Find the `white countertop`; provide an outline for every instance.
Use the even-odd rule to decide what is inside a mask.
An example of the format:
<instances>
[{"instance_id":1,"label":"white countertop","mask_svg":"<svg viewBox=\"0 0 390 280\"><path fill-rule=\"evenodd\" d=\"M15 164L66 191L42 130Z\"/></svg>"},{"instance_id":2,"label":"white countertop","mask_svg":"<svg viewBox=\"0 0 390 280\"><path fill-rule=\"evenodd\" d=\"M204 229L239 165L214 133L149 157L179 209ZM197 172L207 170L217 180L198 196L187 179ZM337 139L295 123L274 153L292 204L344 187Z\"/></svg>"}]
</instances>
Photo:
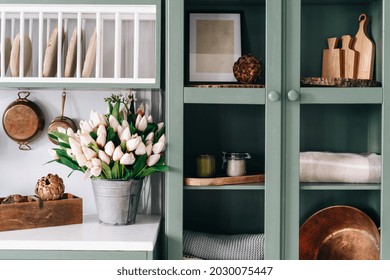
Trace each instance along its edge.
<instances>
[{"instance_id":1,"label":"white countertop","mask_svg":"<svg viewBox=\"0 0 390 280\"><path fill-rule=\"evenodd\" d=\"M77 250L81 251L88 250L117 251L153 251L159 231L161 217L150 215L137 215L136 223L132 225L118 226L110 226L99 224L98 220L96 215L84 215L82 224L19 230L0 232L0 250Z\"/></svg>"}]
</instances>

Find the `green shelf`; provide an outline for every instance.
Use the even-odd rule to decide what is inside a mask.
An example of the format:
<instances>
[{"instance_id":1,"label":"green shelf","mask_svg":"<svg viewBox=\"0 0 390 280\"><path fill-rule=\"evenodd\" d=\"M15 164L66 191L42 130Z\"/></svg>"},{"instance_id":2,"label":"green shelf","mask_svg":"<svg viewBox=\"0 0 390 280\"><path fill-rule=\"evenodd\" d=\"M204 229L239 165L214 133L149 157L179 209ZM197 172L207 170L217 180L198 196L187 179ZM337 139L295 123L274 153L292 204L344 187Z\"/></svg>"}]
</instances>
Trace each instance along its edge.
<instances>
[{"instance_id":1,"label":"green shelf","mask_svg":"<svg viewBox=\"0 0 390 280\"><path fill-rule=\"evenodd\" d=\"M328 190L332 191L343 190L352 190L350 191L359 190L380 190L382 185L378 184L353 184L331 183L301 183L300 186L300 190L310 191L321 190Z\"/></svg>"},{"instance_id":2,"label":"green shelf","mask_svg":"<svg viewBox=\"0 0 390 280\"><path fill-rule=\"evenodd\" d=\"M383 98L383 88L323 88L309 87L307 88L301 88L301 98L300 103L303 104L382 104Z\"/></svg>"},{"instance_id":3,"label":"green shelf","mask_svg":"<svg viewBox=\"0 0 390 280\"><path fill-rule=\"evenodd\" d=\"M188 87L184 87L184 103L214 104L242 104L261 105L265 104L265 88L208 88Z\"/></svg>"}]
</instances>

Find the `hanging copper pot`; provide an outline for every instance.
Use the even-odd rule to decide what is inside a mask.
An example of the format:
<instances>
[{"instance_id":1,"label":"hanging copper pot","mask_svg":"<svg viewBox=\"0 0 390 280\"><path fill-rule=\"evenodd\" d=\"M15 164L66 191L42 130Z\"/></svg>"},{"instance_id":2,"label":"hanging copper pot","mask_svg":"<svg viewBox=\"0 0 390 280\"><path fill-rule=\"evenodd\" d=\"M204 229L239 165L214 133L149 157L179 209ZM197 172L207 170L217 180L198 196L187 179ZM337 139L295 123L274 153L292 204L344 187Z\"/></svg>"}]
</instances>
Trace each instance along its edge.
<instances>
[{"instance_id":1,"label":"hanging copper pot","mask_svg":"<svg viewBox=\"0 0 390 280\"><path fill-rule=\"evenodd\" d=\"M75 132L77 131L77 127L74 121L68 117L64 116L64 111L66 98L66 94L64 91L62 94L62 106L61 115L55 118L51 123L48 128L48 132L55 131L57 131L59 127L64 128L66 131L69 127L70 128ZM49 137L50 141L55 144L59 143L55 140Z\"/></svg>"},{"instance_id":2,"label":"hanging copper pot","mask_svg":"<svg viewBox=\"0 0 390 280\"><path fill-rule=\"evenodd\" d=\"M45 123L44 115L41 109L33 102L26 98L31 94L28 92L24 91L18 93L18 99L10 104L6 109L3 115L2 123L5 131L8 136L13 140L19 144L19 150L30 150L31 148L29 144L40 136L43 130ZM22 94L25 97L21 97Z\"/></svg>"}]
</instances>

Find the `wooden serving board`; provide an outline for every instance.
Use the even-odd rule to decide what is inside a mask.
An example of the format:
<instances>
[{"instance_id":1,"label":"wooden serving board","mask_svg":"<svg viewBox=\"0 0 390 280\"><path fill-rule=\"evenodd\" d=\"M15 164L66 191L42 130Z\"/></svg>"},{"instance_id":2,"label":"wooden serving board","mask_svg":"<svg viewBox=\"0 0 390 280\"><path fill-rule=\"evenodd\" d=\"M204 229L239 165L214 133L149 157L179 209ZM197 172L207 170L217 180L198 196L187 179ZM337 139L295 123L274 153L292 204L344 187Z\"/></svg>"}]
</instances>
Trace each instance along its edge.
<instances>
[{"instance_id":1,"label":"wooden serving board","mask_svg":"<svg viewBox=\"0 0 390 280\"><path fill-rule=\"evenodd\" d=\"M344 52L344 78L351 79L355 79L356 77L356 69L357 53L355 50L351 49L352 43L353 45L353 40L352 36L348 35L343 35L342 38L342 49Z\"/></svg>"},{"instance_id":2,"label":"wooden serving board","mask_svg":"<svg viewBox=\"0 0 390 280\"><path fill-rule=\"evenodd\" d=\"M264 174L257 174L255 175L236 176L234 177L226 177L204 178L192 178L186 177L184 180L184 184L188 186L218 186L229 185L238 184L255 183L259 183L264 182L264 178L265 178Z\"/></svg>"},{"instance_id":3,"label":"wooden serving board","mask_svg":"<svg viewBox=\"0 0 390 280\"><path fill-rule=\"evenodd\" d=\"M357 76L355 77L358 79L366 79L373 80L373 66L374 62L375 48L374 44L368 37L367 33L368 17L364 14L359 15L359 29L356 35L354 40L353 49L358 52Z\"/></svg>"},{"instance_id":4,"label":"wooden serving board","mask_svg":"<svg viewBox=\"0 0 390 280\"><path fill-rule=\"evenodd\" d=\"M339 78L343 77L344 73L343 72L343 61L342 50L338 48L337 47L338 38L334 37L335 38L329 38L327 39L328 43L328 49L324 49L323 52L322 76L324 78Z\"/></svg>"}]
</instances>

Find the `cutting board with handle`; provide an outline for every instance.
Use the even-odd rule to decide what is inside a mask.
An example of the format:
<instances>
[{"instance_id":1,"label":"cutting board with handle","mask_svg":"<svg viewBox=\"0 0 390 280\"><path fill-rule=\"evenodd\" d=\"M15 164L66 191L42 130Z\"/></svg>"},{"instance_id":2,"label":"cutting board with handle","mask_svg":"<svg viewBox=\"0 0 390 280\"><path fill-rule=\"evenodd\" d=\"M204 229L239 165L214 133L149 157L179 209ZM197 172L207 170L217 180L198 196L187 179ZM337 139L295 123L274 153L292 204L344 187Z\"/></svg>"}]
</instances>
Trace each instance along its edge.
<instances>
[{"instance_id":1,"label":"cutting board with handle","mask_svg":"<svg viewBox=\"0 0 390 280\"><path fill-rule=\"evenodd\" d=\"M373 80L373 69L375 50L375 46L373 42L369 38L367 34L368 16L362 13L359 17L359 29L356 35L354 40L353 49L358 52L357 72L356 77L358 79L366 79Z\"/></svg>"},{"instance_id":2,"label":"cutting board with handle","mask_svg":"<svg viewBox=\"0 0 390 280\"><path fill-rule=\"evenodd\" d=\"M357 62L356 64L357 58L357 52L351 48L353 43L353 37L349 35L344 35L341 37L342 43L342 48L344 56L344 78L355 79L356 79L356 70Z\"/></svg>"},{"instance_id":3,"label":"cutting board with handle","mask_svg":"<svg viewBox=\"0 0 390 280\"><path fill-rule=\"evenodd\" d=\"M323 52L322 75L323 78L339 78L343 77L344 73L343 72L343 59L342 50L338 48L337 49L338 38L334 37L333 38L329 38L327 39L328 45L328 49L324 49Z\"/></svg>"}]
</instances>

